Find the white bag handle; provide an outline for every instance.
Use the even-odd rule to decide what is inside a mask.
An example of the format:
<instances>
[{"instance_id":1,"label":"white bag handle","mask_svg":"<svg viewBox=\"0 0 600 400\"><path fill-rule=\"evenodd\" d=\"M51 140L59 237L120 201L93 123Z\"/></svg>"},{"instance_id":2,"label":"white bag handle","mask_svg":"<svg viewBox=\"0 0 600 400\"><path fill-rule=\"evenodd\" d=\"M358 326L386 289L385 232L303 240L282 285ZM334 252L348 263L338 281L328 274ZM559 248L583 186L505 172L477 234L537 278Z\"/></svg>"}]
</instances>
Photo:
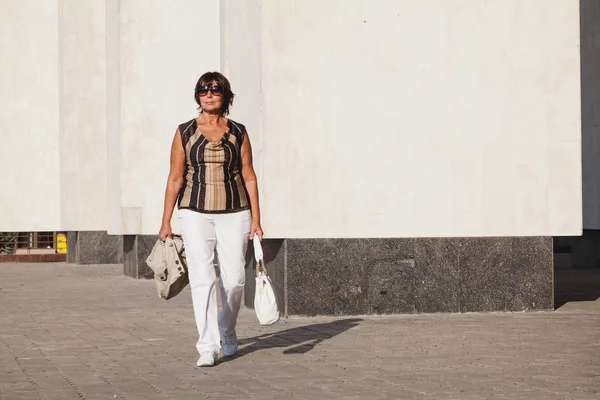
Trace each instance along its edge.
<instances>
[{"instance_id":1,"label":"white bag handle","mask_svg":"<svg viewBox=\"0 0 600 400\"><path fill-rule=\"evenodd\" d=\"M257 264L258 263L263 260L264 256L261 244L259 238L258 234L255 234L254 238L253 239L254 253Z\"/></svg>"}]
</instances>

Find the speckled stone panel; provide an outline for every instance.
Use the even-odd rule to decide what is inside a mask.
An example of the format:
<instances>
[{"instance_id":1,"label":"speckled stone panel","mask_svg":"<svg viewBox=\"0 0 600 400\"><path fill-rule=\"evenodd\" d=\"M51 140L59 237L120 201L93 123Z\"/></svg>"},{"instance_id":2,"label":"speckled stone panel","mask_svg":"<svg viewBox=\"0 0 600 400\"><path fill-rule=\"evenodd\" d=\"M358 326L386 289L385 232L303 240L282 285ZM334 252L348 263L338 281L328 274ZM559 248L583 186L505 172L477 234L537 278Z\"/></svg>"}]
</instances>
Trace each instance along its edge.
<instances>
[{"instance_id":1,"label":"speckled stone panel","mask_svg":"<svg viewBox=\"0 0 600 400\"><path fill-rule=\"evenodd\" d=\"M515 311L553 309L553 254L551 237L505 237L499 238L488 237L484 238L471 238L459 239L460 249L460 312L483 311Z\"/></svg>"},{"instance_id":2,"label":"speckled stone panel","mask_svg":"<svg viewBox=\"0 0 600 400\"><path fill-rule=\"evenodd\" d=\"M121 235L110 235L103 231L78 231L76 238L75 262L78 264L118 264L123 262L123 240Z\"/></svg>"},{"instance_id":3,"label":"speckled stone panel","mask_svg":"<svg viewBox=\"0 0 600 400\"><path fill-rule=\"evenodd\" d=\"M448 238L420 238L415 240L415 254L416 272L415 287L417 312L422 313L449 312L460 312L460 271L459 267L460 253L460 239Z\"/></svg>"},{"instance_id":4,"label":"speckled stone panel","mask_svg":"<svg viewBox=\"0 0 600 400\"><path fill-rule=\"evenodd\" d=\"M415 312L414 282L415 278L414 250L414 241L410 239L295 239L287 241L287 306L289 315L334 315L380 313L410 313Z\"/></svg>"},{"instance_id":5,"label":"speckled stone panel","mask_svg":"<svg viewBox=\"0 0 600 400\"><path fill-rule=\"evenodd\" d=\"M70 263L76 263L77 261L77 232L75 231L71 231L67 232L67 262Z\"/></svg>"},{"instance_id":6,"label":"speckled stone panel","mask_svg":"<svg viewBox=\"0 0 600 400\"><path fill-rule=\"evenodd\" d=\"M388 239L288 239L273 247L272 275L284 273L286 308L288 315L344 315L491 311L545 310L553 308L553 268L552 237L487 237L483 238L410 238ZM253 291L249 290L246 295L246 304L250 302Z\"/></svg>"}]
</instances>

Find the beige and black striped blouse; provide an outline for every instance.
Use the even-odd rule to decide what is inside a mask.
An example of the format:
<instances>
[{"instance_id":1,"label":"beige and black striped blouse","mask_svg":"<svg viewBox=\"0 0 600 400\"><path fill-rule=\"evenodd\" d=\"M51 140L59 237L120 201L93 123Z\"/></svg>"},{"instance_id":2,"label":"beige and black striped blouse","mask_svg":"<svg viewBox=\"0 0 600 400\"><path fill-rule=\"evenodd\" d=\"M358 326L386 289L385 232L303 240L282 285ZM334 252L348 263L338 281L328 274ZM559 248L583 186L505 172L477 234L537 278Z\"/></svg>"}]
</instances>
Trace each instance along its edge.
<instances>
[{"instance_id":1,"label":"beige and black striped blouse","mask_svg":"<svg viewBox=\"0 0 600 400\"><path fill-rule=\"evenodd\" d=\"M209 142L198 129L196 118L179 126L182 142L186 157L186 169L184 173L184 181L178 199L178 209L188 209L204 213L231 213L250 209L249 197L245 187L241 173L241 147L246 131L245 126L228 119L227 129L222 138L218 143Z\"/></svg>"}]
</instances>

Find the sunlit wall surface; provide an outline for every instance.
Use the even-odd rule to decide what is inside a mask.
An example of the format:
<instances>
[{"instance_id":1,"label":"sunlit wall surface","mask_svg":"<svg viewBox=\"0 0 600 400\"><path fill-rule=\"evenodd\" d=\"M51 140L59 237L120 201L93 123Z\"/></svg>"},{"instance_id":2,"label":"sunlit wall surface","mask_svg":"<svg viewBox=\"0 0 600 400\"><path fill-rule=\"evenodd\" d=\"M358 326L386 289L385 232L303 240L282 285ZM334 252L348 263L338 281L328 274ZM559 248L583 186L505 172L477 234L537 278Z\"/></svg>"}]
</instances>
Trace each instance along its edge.
<instances>
[{"instance_id":1,"label":"sunlit wall surface","mask_svg":"<svg viewBox=\"0 0 600 400\"><path fill-rule=\"evenodd\" d=\"M0 197L3 230L107 230L112 234L155 234L159 228L171 140L177 124L196 116L192 90L200 73L221 69L230 77L236 97L231 117L246 124L254 146L255 164L260 182L264 229L268 237L364 237L578 235L582 227L581 116L579 26L578 0L388 1L173 0L36 1L6 2L0 26L2 34L3 67L0 156L4 165L10 165Z\"/></svg>"}]
</instances>

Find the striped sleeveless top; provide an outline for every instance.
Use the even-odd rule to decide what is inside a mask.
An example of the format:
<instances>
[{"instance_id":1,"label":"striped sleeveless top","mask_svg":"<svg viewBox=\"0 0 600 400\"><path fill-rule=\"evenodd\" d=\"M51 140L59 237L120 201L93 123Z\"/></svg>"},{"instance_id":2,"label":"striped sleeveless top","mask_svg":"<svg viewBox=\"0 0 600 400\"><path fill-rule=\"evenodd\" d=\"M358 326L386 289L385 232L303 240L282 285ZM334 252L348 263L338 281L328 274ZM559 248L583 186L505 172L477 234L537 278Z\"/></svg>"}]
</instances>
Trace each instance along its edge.
<instances>
[{"instance_id":1,"label":"striped sleeveless top","mask_svg":"<svg viewBox=\"0 0 600 400\"><path fill-rule=\"evenodd\" d=\"M179 125L179 129L186 158L186 168L184 172L184 181L178 197L178 209L188 209L204 213L231 213L250 209L249 197L245 187L241 173L241 146L246 133L245 126L228 119L226 132L218 143L209 142L198 129L196 118Z\"/></svg>"}]
</instances>

